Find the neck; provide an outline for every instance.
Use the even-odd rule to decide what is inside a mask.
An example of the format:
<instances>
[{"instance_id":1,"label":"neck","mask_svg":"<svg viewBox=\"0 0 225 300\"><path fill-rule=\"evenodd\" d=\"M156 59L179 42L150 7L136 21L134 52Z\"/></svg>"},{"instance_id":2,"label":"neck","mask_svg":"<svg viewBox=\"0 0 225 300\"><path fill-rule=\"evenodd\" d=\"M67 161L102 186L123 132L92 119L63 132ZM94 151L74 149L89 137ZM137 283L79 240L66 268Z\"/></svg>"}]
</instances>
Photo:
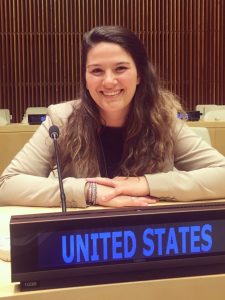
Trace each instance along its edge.
<instances>
[{"instance_id":1,"label":"neck","mask_svg":"<svg viewBox=\"0 0 225 300\"><path fill-rule=\"evenodd\" d=\"M121 113L117 111L118 112L112 112L108 113L108 114L103 112L101 113L101 117L103 122L102 123L107 126L110 127L120 127L124 126L124 124L126 120L127 112L126 113L122 112Z\"/></svg>"}]
</instances>

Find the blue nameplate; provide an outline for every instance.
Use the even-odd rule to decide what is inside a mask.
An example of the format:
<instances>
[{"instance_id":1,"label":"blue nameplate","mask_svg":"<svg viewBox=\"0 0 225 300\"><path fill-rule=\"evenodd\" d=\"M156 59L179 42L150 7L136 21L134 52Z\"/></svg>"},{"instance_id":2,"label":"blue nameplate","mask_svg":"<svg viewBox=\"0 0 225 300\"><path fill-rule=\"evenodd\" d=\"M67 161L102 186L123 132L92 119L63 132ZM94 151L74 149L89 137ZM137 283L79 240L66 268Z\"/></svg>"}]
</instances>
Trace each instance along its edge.
<instances>
[{"instance_id":1,"label":"blue nameplate","mask_svg":"<svg viewBox=\"0 0 225 300\"><path fill-rule=\"evenodd\" d=\"M22 288L39 288L102 283L175 277L183 276L221 273L225 273L225 204L210 203L163 206L152 206L145 208L137 208L86 210L76 212L13 216L10 223L11 240L12 282L21 282Z\"/></svg>"}]
</instances>

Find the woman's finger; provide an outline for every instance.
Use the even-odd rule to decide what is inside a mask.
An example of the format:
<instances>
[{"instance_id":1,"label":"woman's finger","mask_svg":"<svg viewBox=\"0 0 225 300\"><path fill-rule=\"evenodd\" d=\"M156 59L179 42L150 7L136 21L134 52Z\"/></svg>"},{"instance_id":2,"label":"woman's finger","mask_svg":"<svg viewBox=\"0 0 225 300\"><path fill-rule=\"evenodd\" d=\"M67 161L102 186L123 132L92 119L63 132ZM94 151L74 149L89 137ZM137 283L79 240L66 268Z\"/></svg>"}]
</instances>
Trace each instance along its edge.
<instances>
[{"instance_id":1,"label":"woman's finger","mask_svg":"<svg viewBox=\"0 0 225 300\"><path fill-rule=\"evenodd\" d=\"M116 185L116 184L112 179L101 177L96 177L92 178L86 178L87 182L94 182L98 184L101 184L106 186L115 187Z\"/></svg>"},{"instance_id":2,"label":"woman's finger","mask_svg":"<svg viewBox=\"0 0 225 300\"><path fill-rule=\"evenodd\" d=\"M145 207L151 204L153 204L157 202L157 199L148 197L140 197L122 196L118 196L108 201L100 201L99 205L114 207L134 207L141 206Z\"/></svg>"}]
</instances>

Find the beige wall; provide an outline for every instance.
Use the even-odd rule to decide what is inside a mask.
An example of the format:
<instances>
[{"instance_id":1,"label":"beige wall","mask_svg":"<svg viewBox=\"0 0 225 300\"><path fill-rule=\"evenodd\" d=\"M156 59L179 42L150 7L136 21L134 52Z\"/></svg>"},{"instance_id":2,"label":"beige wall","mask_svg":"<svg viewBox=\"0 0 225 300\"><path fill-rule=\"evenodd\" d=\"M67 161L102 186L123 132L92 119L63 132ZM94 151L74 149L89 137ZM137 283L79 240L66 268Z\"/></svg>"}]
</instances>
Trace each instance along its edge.
<instances>
[{"instance_id":1,"label":"beige wall","mask_svg":"<svg viewBox=\"0 0 225 300\"><path fill-rule=\"evenodd\" d=\"M225 122L212 122L200 121L198 122L188 122L189 125L193 127L206 127L208 130L210 135L212 146L225 156Z\"/></svg>"},{"instance_id":2,"label":"beige wall","mask_svg":"<svg viewBox=\"0 0 225 300\"><path fill-rule=\"evenodd\" d=\"M12 124L13 125L0 126L0 174L4 169L9 163L16 154L30 138L38 127L38 126L34 125L30 125Z\"/></svg>"}]
</instances>

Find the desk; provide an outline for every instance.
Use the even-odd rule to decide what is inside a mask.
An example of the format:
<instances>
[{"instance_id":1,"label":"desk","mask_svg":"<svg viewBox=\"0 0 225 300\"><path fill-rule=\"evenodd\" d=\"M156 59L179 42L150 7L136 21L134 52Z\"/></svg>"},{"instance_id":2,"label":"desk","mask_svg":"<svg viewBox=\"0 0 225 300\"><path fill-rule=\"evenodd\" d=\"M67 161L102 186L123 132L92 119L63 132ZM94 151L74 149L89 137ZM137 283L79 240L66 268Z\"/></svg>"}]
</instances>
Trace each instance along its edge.
<instances>
[{"instance_id":1,"label":"desk","mask_svg":"<svg viewBox=\"0 0 225 300\"><path fill-rule=\"evenodd\" d=\"M215 121L211 122L201 121L197 121L195 122L187 122L188 125L192 127L206 127L208 130L210 135L212 146L225 156L225 122Z\"/></svg>"},{"instance_id":2,"label":"desk","mask_svg":"<svg viewBox=\"0 0 225 300\"><path fill-rule=\"evenodd\" d=\"M80 300L96 300L103 299L112 300L110 299L147 300L151 299L158 300L210 300L214 299L219 300L224 300L225 294L225 274L220 275L202 276L178 278L169 279L151 280L146 281L96 285L91 286L63 288L24 292L20 292L18 284L11 283L10 276L10 262L4 262L0 260L0 299L46 300L44 299L51 300L51 299L58 300L64 299L69 300L75 299ZM10 216L14 214L40 213L61 211L59 208L43 208L21 207L0 207L0 234L9 234L9 224ZM168 203L168 205L172 205L175 203ZM161 203L153 205L161 205ZM225 200L220 200L224 202Z\"/></svg>"},{"instance_id":3,"label":"desk","mask_svg":"<svg viewBox=\"0 0 225 300\"><path fill-rule=\"evenodd\" d=\"M14 124L9 124L11 125L0 126L0 175L2 172L16 154L30 138L38 127L38 125L34 125Z\"/></svg>"}]
</instances>

